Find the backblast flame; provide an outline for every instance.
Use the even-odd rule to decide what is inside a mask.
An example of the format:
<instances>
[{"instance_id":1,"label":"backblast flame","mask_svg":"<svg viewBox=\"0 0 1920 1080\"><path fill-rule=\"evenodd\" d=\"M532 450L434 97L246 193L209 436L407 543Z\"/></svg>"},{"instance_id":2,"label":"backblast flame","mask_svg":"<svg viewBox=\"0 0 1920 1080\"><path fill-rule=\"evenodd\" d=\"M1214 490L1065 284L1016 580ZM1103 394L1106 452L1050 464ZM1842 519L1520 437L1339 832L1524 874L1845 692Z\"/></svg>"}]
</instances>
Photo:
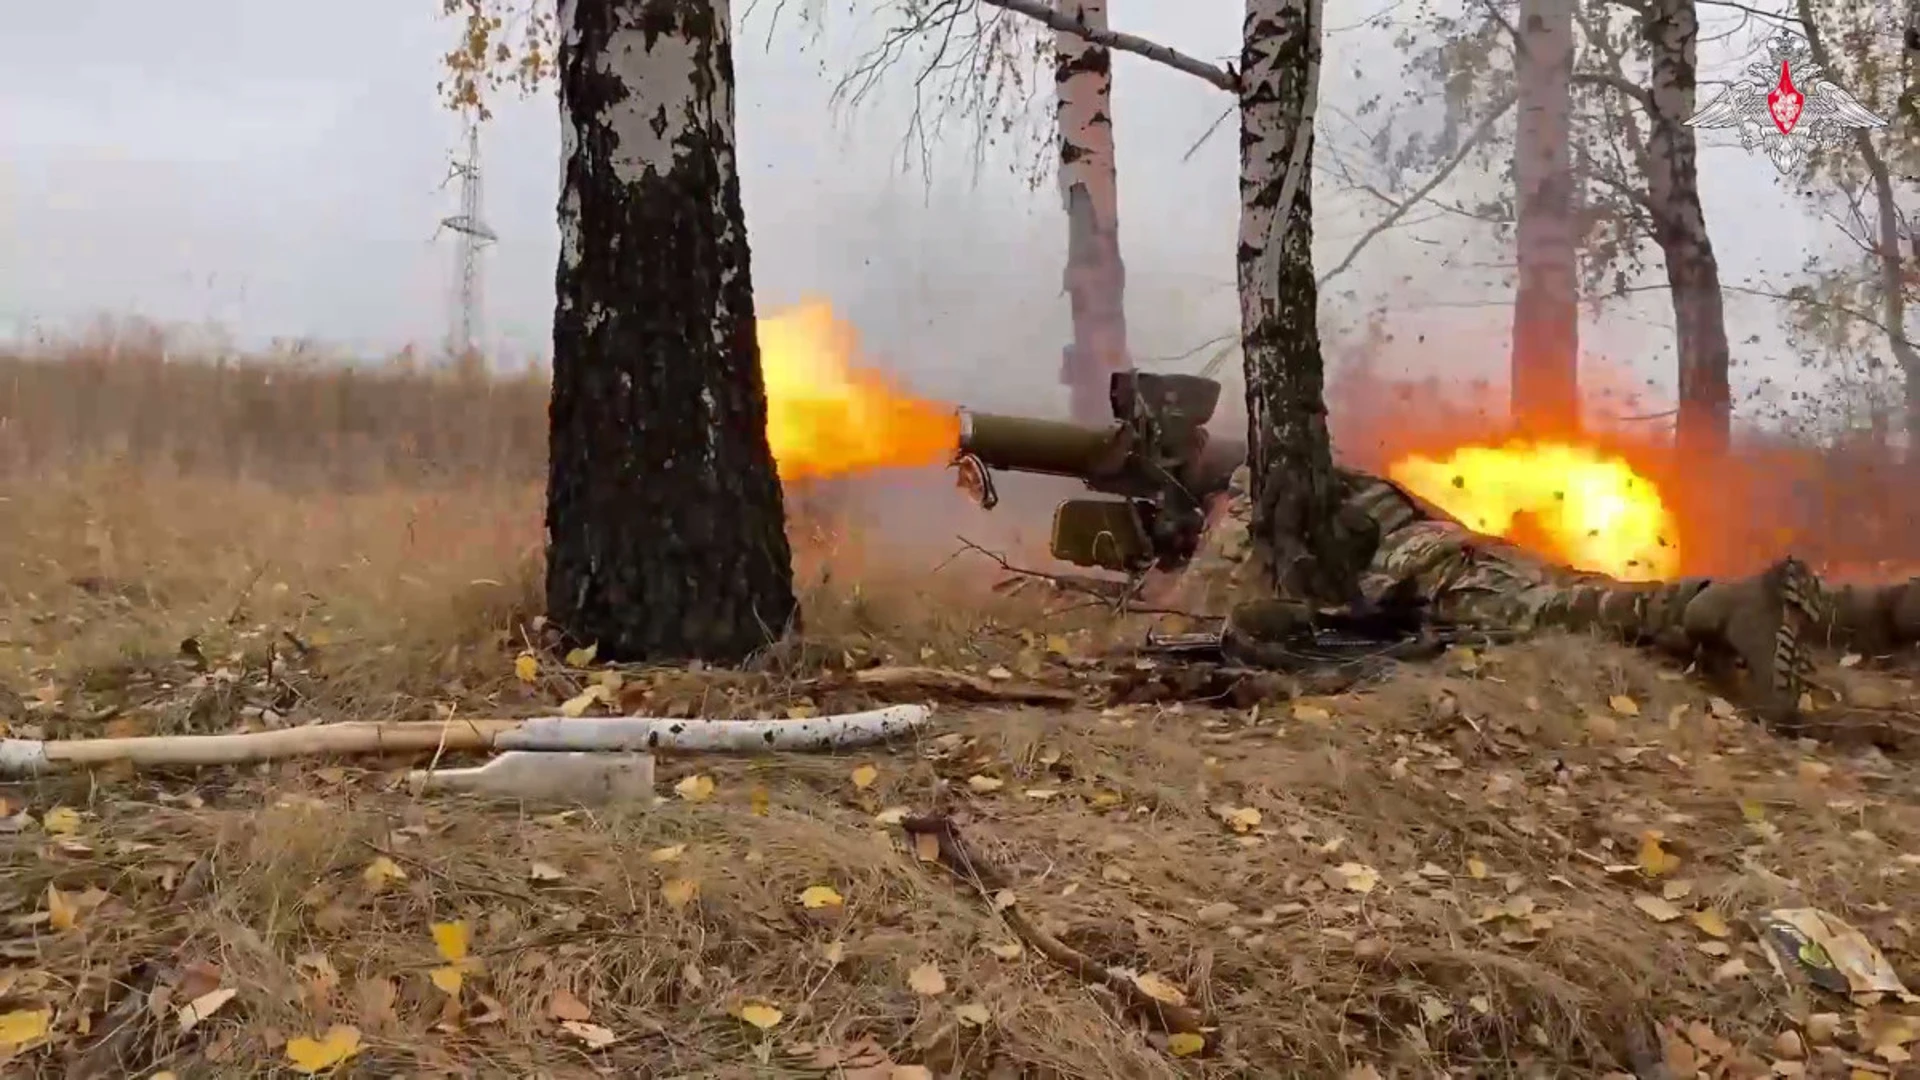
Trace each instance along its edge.
<instances>
[{"instance_id":1,"label":"backblast flame","mask_svg":"<svg viewBox=\"0 0 1920 1080\"><path fill-rule=\"evenodd\" d=\"M1482 534L1504 537L1578 569L1601 572L1623 580L1660 580L1678 573L1680 552L1674 540L1675 522L1655 485L1620 458L1569 443L1515 441L1502 446L1470 446L1456 449L1442 460L1413 454L1390 466L1389 477Z\"/></svg>"},{"instance_id":2,"label":"backblast flame","mask_svg":"<svg viewBox=\"0 0 1920 1080\"><path fill-rule=\"evenodd\" d=\"M961 424L955 409L905 393L874 369L862 365L858 330L836 316L826 300L809 299L759 319L757 329L768 408L767 436L782 482L830 478L878 468L945 464L956 452Z\"/></svg>"}]
</instances>

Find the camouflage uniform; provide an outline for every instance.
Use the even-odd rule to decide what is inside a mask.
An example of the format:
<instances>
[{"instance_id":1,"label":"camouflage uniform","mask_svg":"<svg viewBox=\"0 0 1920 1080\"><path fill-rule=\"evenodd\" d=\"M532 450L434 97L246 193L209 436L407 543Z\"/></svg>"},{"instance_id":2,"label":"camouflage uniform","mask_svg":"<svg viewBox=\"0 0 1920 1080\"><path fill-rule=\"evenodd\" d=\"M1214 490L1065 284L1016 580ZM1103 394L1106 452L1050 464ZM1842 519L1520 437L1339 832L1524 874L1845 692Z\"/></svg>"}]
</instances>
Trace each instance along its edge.
<instances>
[{"instance_id":1,"label":"camouflage uniform","mask_svg":"<svg viewBox=\"0 0 1920 1080\"><path fill-rule=\"evenodd\" d=\"M1340 469L1347 512L1359 511L1378 526L1379 541L1360 584L1363 595L1377 602L1395 588L1411 588L1434 616L1459 623L1522 632L1540 629L1602 630L1631 643L1657 646L1679 654L1699 654L1713 666L1736 657L1744 662L1767 708L1792 711L1811 663L1807 651L1820 610L1818 583L1804 566L1789 558L1758 577L1729 582L1698 578L1640 584L1552 565L1508 542L1476 533L1437 508L1382 478ZM1256 566L1249 530L1248 469L1241 467L1219 504L1180 590L1183 609L1232 619L1235 609L1267 588L1263 568Z\"/></svg>"}]
</instances>

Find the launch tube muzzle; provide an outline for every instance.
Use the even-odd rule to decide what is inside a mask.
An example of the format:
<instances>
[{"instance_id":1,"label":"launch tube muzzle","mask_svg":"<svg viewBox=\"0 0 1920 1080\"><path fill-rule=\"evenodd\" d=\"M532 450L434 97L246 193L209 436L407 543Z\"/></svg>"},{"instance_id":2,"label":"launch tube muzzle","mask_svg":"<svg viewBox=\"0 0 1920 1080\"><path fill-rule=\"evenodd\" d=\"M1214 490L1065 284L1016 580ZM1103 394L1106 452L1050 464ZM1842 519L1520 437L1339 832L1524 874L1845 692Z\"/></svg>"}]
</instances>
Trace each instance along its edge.
<instances>
[{"instance_id":1,"label":"launch tube muzzle","mask_svg":"<svg viewBox=\"0 0 1920 1080\"><path fill-rule=\"evenodd\" d=\"M1097 478L1119 466L1124 455L1120 437L1122 426L1117 422L1100 428L1063 421L983 413L960 409L959 453L974 456L989 469L1046 474L1088 480Z\"/></svg>"}]
</instances>

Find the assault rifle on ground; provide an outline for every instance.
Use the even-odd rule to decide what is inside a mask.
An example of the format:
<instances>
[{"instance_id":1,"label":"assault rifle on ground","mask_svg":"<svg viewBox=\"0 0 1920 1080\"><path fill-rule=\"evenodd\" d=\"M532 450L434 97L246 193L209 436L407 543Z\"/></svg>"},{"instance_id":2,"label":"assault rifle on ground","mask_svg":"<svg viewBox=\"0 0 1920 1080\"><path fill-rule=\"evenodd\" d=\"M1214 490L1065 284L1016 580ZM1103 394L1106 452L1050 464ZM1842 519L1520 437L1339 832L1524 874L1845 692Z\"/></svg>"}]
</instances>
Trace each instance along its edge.
<instances>
[{"instance_id":1,"label":"assault rifle on ground","mask_svg":"<svg viewBox=\"0 0 1920 1080\"><path fill-rule=\"evenodd\" d=\"M983 508L991 509L999 500L992 481L995 470L1077 478L1093 491L1118 498L1065 500L1054 512L1051 541L1053 557L1072 564L1131 574L1180 568L1193 556L1205 526L1207 497L1226 491L1233 471L1247 459L1243 441L1211 436L1206 427L1218 404L1222 388L1216 381L1195 375L1126 371L1113 373L1109 392L1115 420L1104 426L960 410L961 432L956 459L960 486Z\"/></svg>"}]
</instances>

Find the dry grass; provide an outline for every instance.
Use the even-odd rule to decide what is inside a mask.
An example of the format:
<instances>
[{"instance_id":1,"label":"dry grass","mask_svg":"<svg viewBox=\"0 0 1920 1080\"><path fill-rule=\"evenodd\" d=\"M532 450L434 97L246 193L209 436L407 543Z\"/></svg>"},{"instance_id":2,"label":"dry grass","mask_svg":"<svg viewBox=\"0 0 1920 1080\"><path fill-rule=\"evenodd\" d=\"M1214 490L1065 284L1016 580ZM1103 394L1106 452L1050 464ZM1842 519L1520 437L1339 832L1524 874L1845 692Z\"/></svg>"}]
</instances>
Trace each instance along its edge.
<instances>
[{"instance_id":1,"label":"dry grass","mask_svg":"<svg viewBox=\"0 0 1920 1080\"><path fill-rule=\"evenodd\" d=\"M1911 972L1920 810L1910 766L1779 741L1739 718L1715 716L1704 688L1639 656L1586 641L1550 640L1431 666L1337 697L1236 709L1135 705L1047 710L947 706L925 741L862 756L663 760L663 790L697 772L716 781L711 799L595 814L405 796L391 785L400 762L307 763L159 778L108 773L0 788L12 817L0 840L0 1012L50 1007L53 1038L12 1052L6 1075L247 1076L283 1070L285 1040L351 1023L363 1037L346 1075L912 1076L855 1053L964 1077L1463 1075L1585 1076L1644 1067L1629 1052L1665 1024L1683 1044L1715 1048L1708 1075L1767 1075L1779 1037L1818 1011L1844 1014L1836 1046L1814 1054L1809 1074L1844 1076L1889 1040L1864 1036L1849 1004L1803 997L1769 970L1743 920L1772 906L1814 904L1849 920ZM28 736L236 729L338 718L548 710L584 676L552 661L534 686L510 671L537 611L538 468L422 470L374 439L336 459L312 450L360 419L298 419L319 375L248 439L177 420L148 447L194 439L238 449L231 461L146 452L125 459L75 433L27 440L52 467L0 482L0 690L0 720ZM890 563L804 538L810 647L771 656L754 675L630 672L637 707L709 715L837 707L813 675L888 660L984 671L1000 663L1061 686L1091 686L1094 672L1044 653L1051 632L1085 650L1114 632L1085 611L1049 615L1038 600L995 596L969 568ZM1180 1059L1095 990L1028 951L1006 956L1007 925L963 883L916 857L887 810L949 813L972 844L1011 874L1019 909L1094 959L1172 981L1218 1026L1203 1058ZM189 367L174 397L166 373L68 384L35 367L39 395L115 386L96 414L137 419L141 403L182 401L223 377ZM432 924L464 920L480 962L455 1000L433 986ZM1723 942L1686 917L1658 923L1634 902L1666 891L1683 911L1716 910L1733 926ZM619 1041L593 1051L553 1015L562 989ZM1854 692L1908 705L1912 686L1891 673L1850 671ZM184 1036L175 1015L185 1000L220 986L237 994ZM1681 861L1656 880L1634 865L1650 828ZM784 1015L767 1034L734 1015L743 999L764 999ZM511 434L472 437L473 462L510 461ZM797 898L813 884L836 888L844 906L810 911ZM916 993L908 973L930 963L944 975L944 994ZM55 414L52 402L16 397L7 421ZM376 887L366 869L384 856L406 874ZM76 928L55 930L49 906L78 906ZM697 898L677 906L664 885L697 881ZM861 763L879 770L866 790L850 779Z\"/></svg>"}]
</instances>

